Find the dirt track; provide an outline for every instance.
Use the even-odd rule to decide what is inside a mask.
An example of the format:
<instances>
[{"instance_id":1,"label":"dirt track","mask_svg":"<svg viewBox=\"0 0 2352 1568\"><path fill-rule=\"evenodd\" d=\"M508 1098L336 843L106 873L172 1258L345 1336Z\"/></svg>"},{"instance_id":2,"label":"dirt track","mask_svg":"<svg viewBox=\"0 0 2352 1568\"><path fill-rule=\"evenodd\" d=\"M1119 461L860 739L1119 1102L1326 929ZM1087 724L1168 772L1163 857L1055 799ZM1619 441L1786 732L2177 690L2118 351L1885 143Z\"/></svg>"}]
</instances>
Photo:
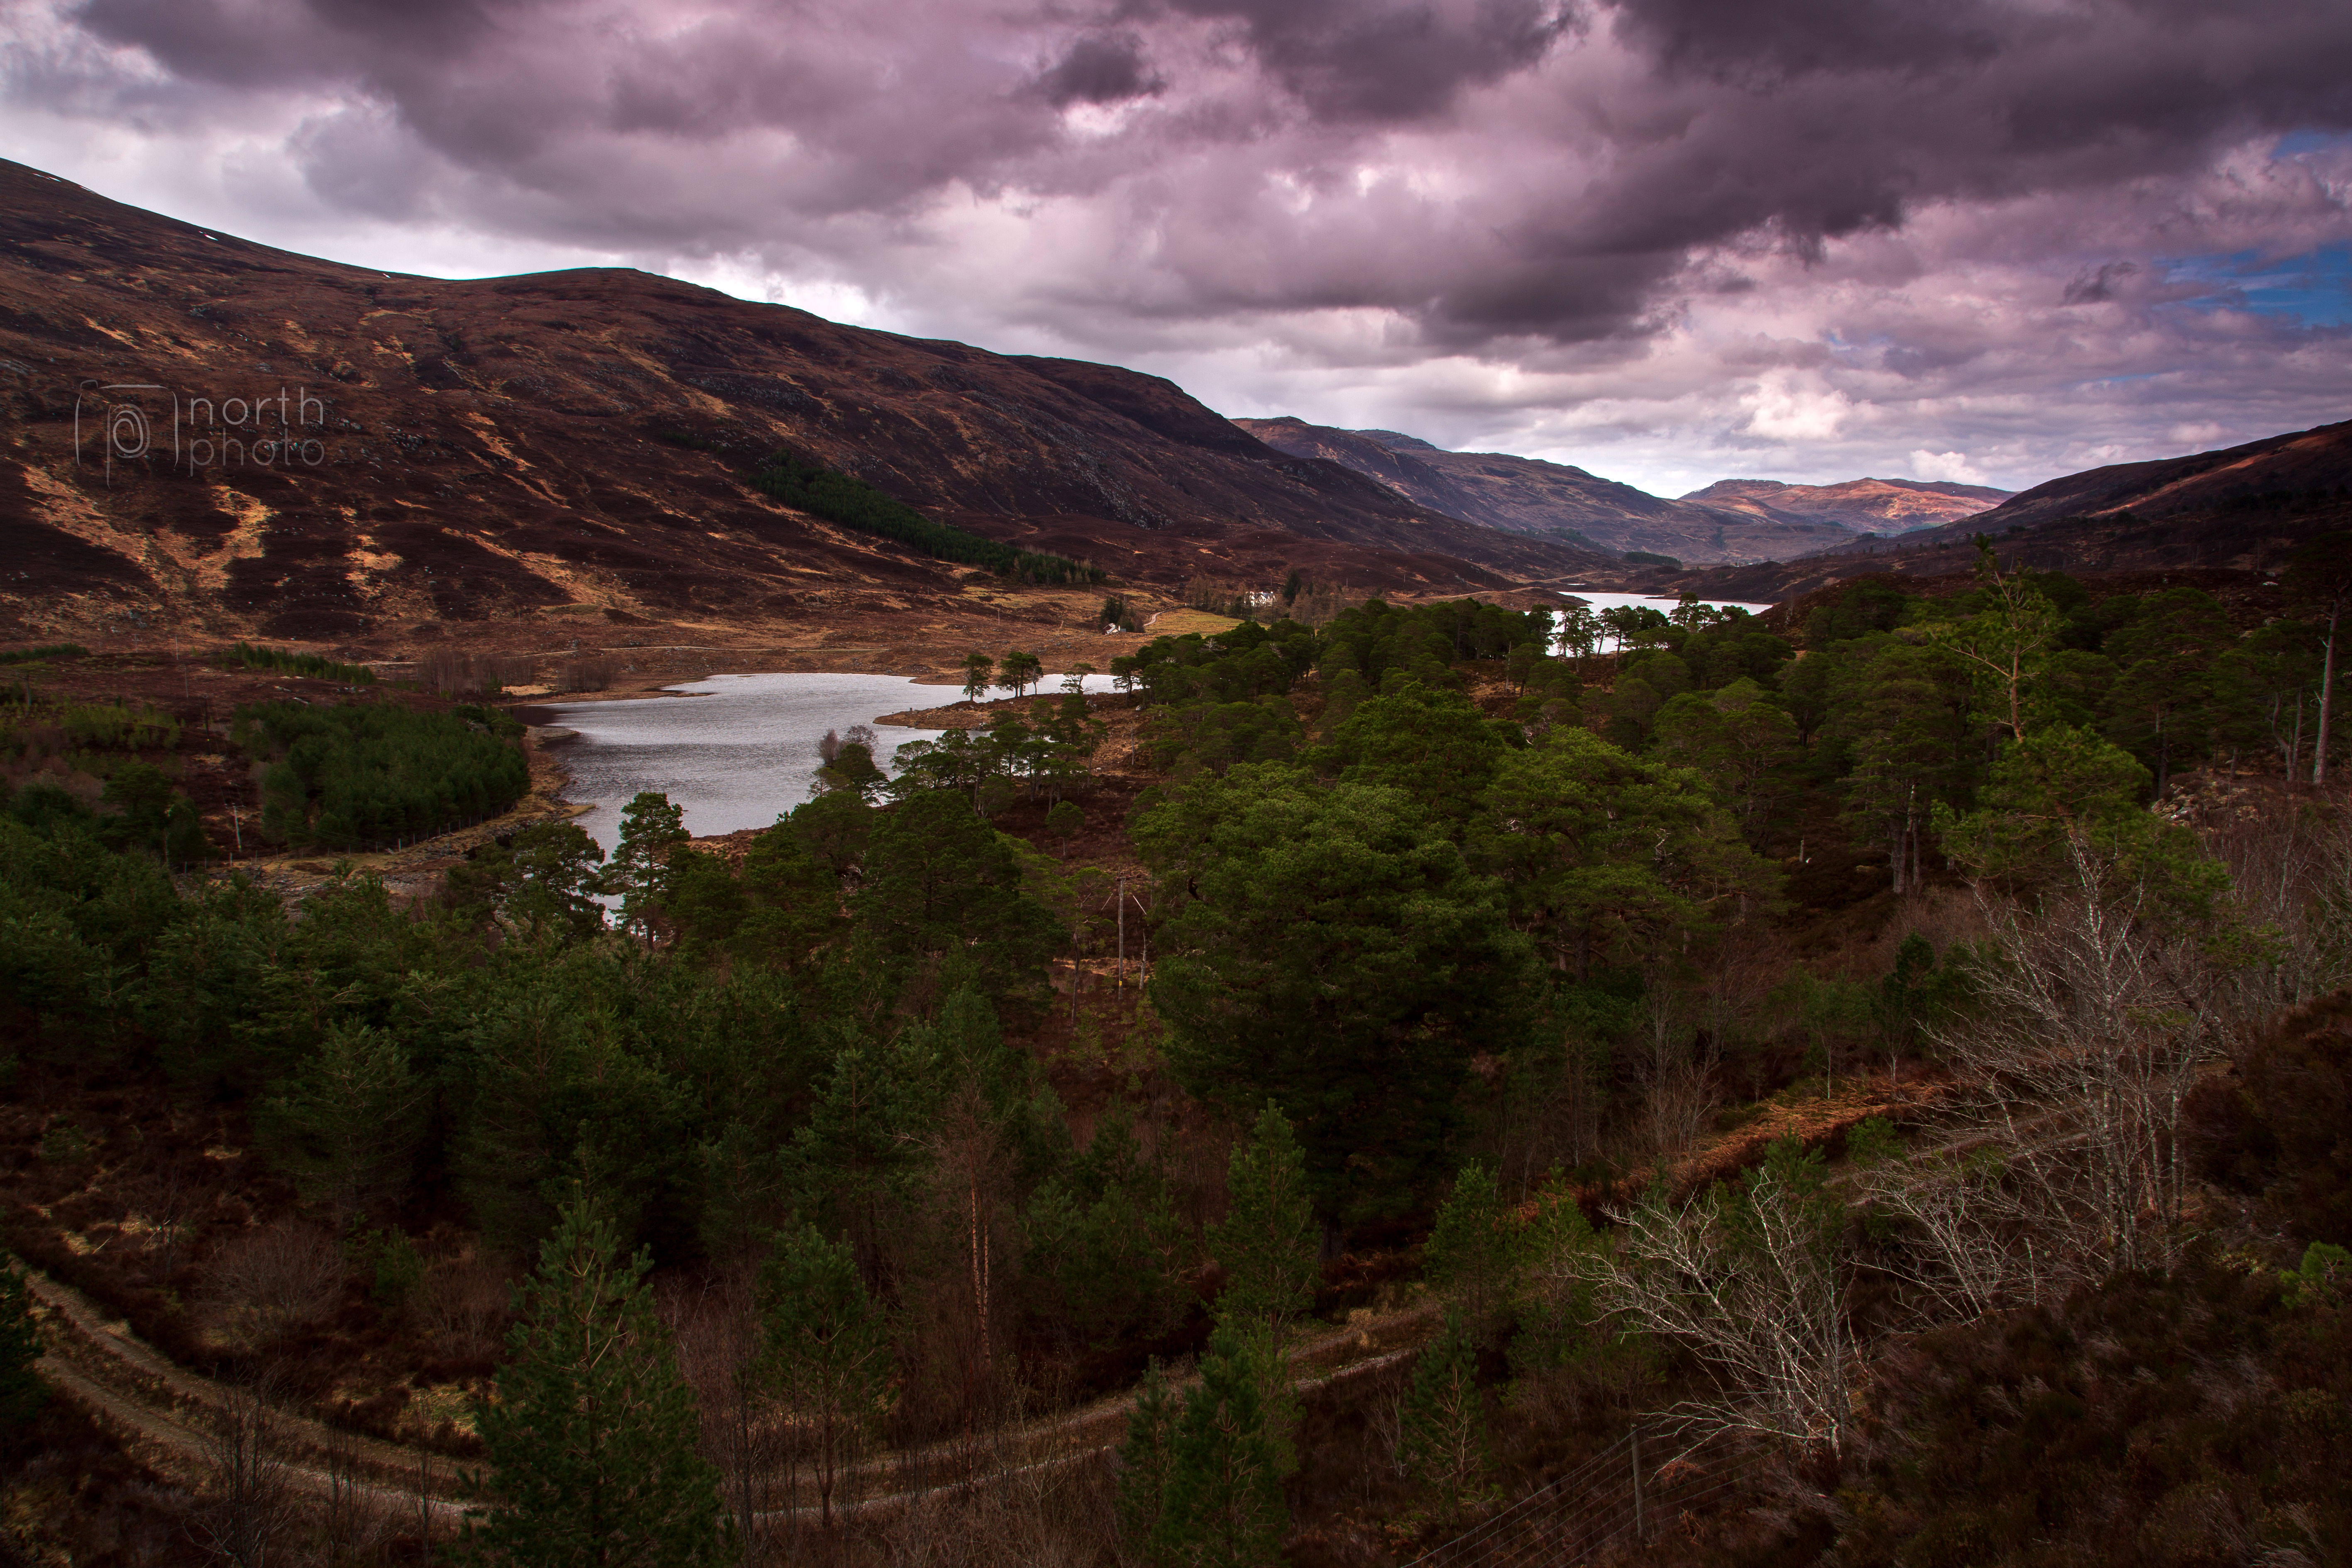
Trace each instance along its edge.
<instances>
[{"instance_id":1,"label":"dirt track","mask_svg":"<svg viewBox=\"0 0 2352 1568\"><path fill-rule=\"evenodd\" d=\"M37 1369L56 1392L83 1409L157 1474L199 1487L210 1465L211 1426L238 1396L238 1392L178 1366L104 1315L81 1293L28 1268L24 1272L49 1346ZM1021 1426L880 1456L856 1468L850 1478L872 1488L908 1472L940 1478L931 1486L880 1491L835 1505L835 1512L853 1518L889 1512L919 1499L1019 1474L1080 1464L1107 1454L1121 1442L1131 1395L1120 1394ZM419 1475L431 1473L433 1496L423 1505L435 1531L457 1531L467 1505L453 1497L458 1464L446 1457L339 1431L311 1418L272 1407L266 1417L293 1488L321 1500L340 1483L330 1468L336 1452L358 1495L413 1520L420 1513ZM1350 1322L1300 1344L1291 1352L1302 1396L1365 1378L1407 1359L1429 1333L1435 1310L1423 1307ZM764 1510L761 1519L778 1521L816 1513L813 1505Z\"/></svg>"}]
</instances>

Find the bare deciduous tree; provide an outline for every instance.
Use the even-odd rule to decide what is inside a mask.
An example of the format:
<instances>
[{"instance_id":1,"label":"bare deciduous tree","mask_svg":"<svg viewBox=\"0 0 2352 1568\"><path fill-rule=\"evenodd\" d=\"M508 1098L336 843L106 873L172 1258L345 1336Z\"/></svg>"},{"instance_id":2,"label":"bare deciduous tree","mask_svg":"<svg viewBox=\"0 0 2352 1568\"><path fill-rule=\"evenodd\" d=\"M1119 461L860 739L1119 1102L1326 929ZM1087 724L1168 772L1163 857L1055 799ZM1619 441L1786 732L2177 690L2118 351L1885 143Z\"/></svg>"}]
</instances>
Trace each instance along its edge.
<instances>
[{"instance_id":1,"label":"bare deciduous tree","mask_svg":"<svg viewBox=\"0 0 2352 1568\"><path fill-rule=\"evenodd\" d=\"M1647 986L1637 1016L1631 1068L1643 1094L1636 1142L1643 1152L1670 1159L1696 1144L1707 1127L1717 1103L1712 1077L1719 1052L1719 1039L1709 1036L1703 1051L1698 1048L1698 1032L1682 1015L1684 999L1667 986Z\"/></svg>"},{"instance_id":2,"label":"bare deciduous tree","mask_svg":"<svg viewBox=\"0 0 2352 1568\"><path fill-rule=\"evenodd\" d=\"M2179 1140L2180 1106L2199 1073L2224 1044L2217 979L2195 935L2155 921L2145 894L2079 843L2072 850L2073 882L2032 909L1997 911L1990 944L1964 966L1977 1000L1961 1019L1933 1031L1964 1086L1953 1128L1956 1145L1997 1151L2004 1179L1969 1189L2006 1213L2000 1221L2046 1239L2035 1255L2053 1278L2102 1278L2118 1269L2168 1266L2175 1257L2187 1168Z\"/></svg>"},{"instance_id":3,"label":"bare deciduous tree","mask_svg":"<svg viewBox=\"0 0 2352 1568\"><path fill-rule=\"evenodd\" d=\"M419 1329L439 1354L455 1359L478 1359L496 1354L506 1325L511 1286L507 1269L470 1247L452 1256L435 1259L425 1267L422 1286L410 1308Z\"/></svg>"},{"instance_id":4,"label":"bare deciduous tree","mask_svg":"<svg viewBox=\"0 0 2352 1568\"><path fill-rule=\"evenodd\" d=\"M761 1555L761 1516L770 1506L774 1475L785 1455L784 1434L757 1374L761 1345L757 1309L750 1279L739 1271L690 1288L667 1290L659 1305L672 1333L682 1374L694 1390L701 1425L701 1449L720 1472L726 1500L736 1521L739 1544L749 1563Z\"/></svg>"},{"instance_id":5,"label":"bare deciduous tree","mask_svg":"<svg viewBox=\"0 0 2352 1568\"><path fill-rule=\"evenodd\" d=\"M349 1562L381 1551L390 1535L392 1523L384 1503L365 1480L362 1459L362 1440L356 1433L332 1428L327 1434L322 1458L324 1482L324 1543L331 1562Z\"/></svg>"},{"instance_id":6,"label":"bare deciduous tree","mask_svg":"<svg viewBox=\"0 0 2352 1568\"><path fill-rule=\"evenodd\" d=\"M2273 1013L2306 1003L2352 984L2352 820L2326 818L2263 795L2245 808L2237 820L2207 826L2202 835L2207 848L2227 868L2239 913L2264 942L2263 962L2242 965L2232 976L2234 1010L2250 1014Z\"/></svg>"},{"instance_id":7,"label":"bare deciduous tree","mask_svg":"<svg viewBox=\"0 0 2352 1568\"><path fill-rule=\"evenodd\" d=\"M215 1561L236 1564L238 1568L263 1568L282 1549L297 1519L297 1503L289 1469L270 1432L265 1389L231 1389L201 1437L206 1472L199 1502L188 1521L191 1538Z\"/></svg>"},{"instance_id":8,"label":"bare deciduous tree","mask_svg":"<svg viewBox=\"0 0 2352 1568\"><path fill-rule=\"evenodd\" d=\"M1999 1149L1984 1144L1972 1151L1941 1143L1906 1158L1883 1162L1859 1173L1859 1191L1883 1213L1908 1223L1876 1261L1877 1267L1919 1289L1932 1316L1948 1320L1972 1320L2004 1307L2038 1300L2044 1272L2032 1230L2018 1223L2017 1205L2000 1191L2008 1173Z\"/></svg>"},{"instance_id":9,"label":"bare deciduous tree","mask_svg":"<svg viewBox=\"0 0 2352 1568\"><path fill-rule=\"evenodd\" d=\"M1693 1350L1714 1375L1716 1397L1685 1403L1666 1413L1697 1434L1741 1431L1841 1446L1851 1418L1853 1344L1844 1300L1853 1269L1842 1240L1843 1206L1822 1192L1819 1163L1784 1142L1735 1188L1720 1186L1678 1205L1662 1194L1615 1215L1617 1247L1568 1249L1558 1262L1593 1289L1595 1304L1641 1331L1679 1341Z\"/></svg>"}]
</instances>

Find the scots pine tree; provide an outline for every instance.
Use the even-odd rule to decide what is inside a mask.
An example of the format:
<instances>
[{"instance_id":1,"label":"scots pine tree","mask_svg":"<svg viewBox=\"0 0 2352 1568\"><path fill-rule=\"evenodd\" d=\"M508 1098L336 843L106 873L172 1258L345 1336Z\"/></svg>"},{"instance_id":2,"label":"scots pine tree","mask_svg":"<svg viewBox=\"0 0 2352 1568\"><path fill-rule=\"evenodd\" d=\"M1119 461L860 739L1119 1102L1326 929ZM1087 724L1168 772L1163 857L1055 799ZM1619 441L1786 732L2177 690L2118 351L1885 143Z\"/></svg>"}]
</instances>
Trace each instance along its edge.
<instances>
[{"instance_id":1,"label":"scots pine tree","mask_svg":"<svg viewBox=\"0 0 2352 1568\"><path fill-rule=\"evenodd\" d=\"M1202 1363L1201 1382L1189 1392L1170 1439L1168 1469L1153 1544L1156 1560L1190 1568L1263 1568L1276 1562L1288 1517L1281 1485L1285 1445L1274 1428L1264 1395L1272 1350L1262 1336L1230 1323L1216 1330Z\"/></svg>"},{"instance_id":2,"label":"scots pine tree","mask_svg":"<svg viewBox=\"0 0 2352 1568\"><path fill-rule=\"evenodd\" d=\"M27 1422L46 1400L46 1387L34 1369L42 1349L31 1312L31 1294L10 1255L0 1251L0 1445L5 1443L14 1429Z\"/></svg>"},{"instance_id":3,"label":"scots pine tree","mask_svg":"<svg viewBox=\"0 0 2352 1568\"><path fill-rule=\"evenodd\" d=\"M670 803L666 795L656 792L640 792L623 811L618 842L604 876L609 889L621 894L623 923L653 942L655 916L665 900L671 858L689 839L683 825L683 808Z\"/></svg>"},{"instance_id":4,"label":"scots pine tree","mask_svg":"<svg viewBox=\"0 0 2352 1568\"><path fill-rule=\"evenodd\" d=\"M1475 1158L1462 1165L1452 1194L1439 1209L1424 1254L1430 1281L1454 1300L1475 1332L1484 1332L1507 1302L1517 1272L1518 1235L1510 1213L1502 1199L1493 1170Z\"/></svg>"},{"instance_id":5,"label":"scots pine tree","mask_svg":"<svg viewBox=\"0 0 2352 1568\"><path fill-rule=\"evenodd\" d=\"M1441 1332L1416 1361L1401 1415L1400 1457L1408 1469L1452 1506L1466 1506L1481 1494L1490 1462L1487 1421L1483 1394L1475 1381L1476 1355L1472 1334L1459 1309L1448 1309Z\"/></svg>"},{"instance_id":6,"label":"scots pine tree","mask_svg":"<svg viewBox=\"0 0 2352 1568\"><path fill-rule=\"evenodd\" d=\"M1219 1337L1212 1352L1247 1369L1257 1381L1253 1415L1277 1479L1297 1468L1292 1439L1301 1414L1292 1387L1285 1342L1289 1326L1310 1310L1318 1272L1318 1230L1307 1192L1304 1153L1278 1105L1268 1100L1246 1145L1234 1151L1229 1164L1228 1184L1233 1205L1225 1219L1207 1231L1210 1249L1227 1273L1226 1285L1214 1305Z\"/></svg>"},{"instance_id":7,"label":"scots pine tree","mask_svg":"<svg viewBox=\"0 0 2352 1568\"><path fill-rule=\"evenodd\" d=\"M992 658L981 652L974 651L968 654L962 667L964 679L962 688L968 702L976 706L995 682L995 663Z\"/></svg>"},{"instance_id":8,"label":"scots pine tree","mask_svg":"<svg viewBox=\"0 0 2352 1568\"><path fill-rule=\"evenodd\" d=\"M1005 655L999 667L995 684L1012 690L1016 699L1041 680L1044 672L1042 660L1034 654L1020 650L1012 650Z\"/></svg>"},{"instance_id":9,"label":"scots pine tree","mask_svg":"<svg viewBox=\"0 0 2352 1568\"><path fill-rule=\"evenodd\" d=\"M325 1029L318 1047L261 1107L259 1128L276 1160L293 1178L305 1197L328 1205L340 1222L351 1219L405 1185L430 1087L412 1070L407 1052L396 1035L367 1024L336 1023Z\"/></svg>"},{"instance_id":10,"label":"scots pine tree","mask_svg":"<svg viewBox=\"0 0 2352 1568\"><path fill-rule=\"evenodd\" d=\"M622 1260L614 1226L582 1198L563 1208L555 1235L542 1245L539 1271L521 1291L522 1317L508 1336L509 1359L491 1395L476 1399L473 1415L492 1469L481 1486L487 1504L469 1519L467 1543L471 1561L520 1568L677 1568L720 1563L726 1555L718 1473L697 1451L698 1416L645 1279L652 1265L646 1252Z\"/></svg>"},{"instance_id":11,"label":"scots pine tree","mask_svg":"<svg viewBox=\"0 0 2352 1568\"><path fill-rule=\"evenodd\" d=\"M881 1308L868 1297L848 1244L828 1242L812 1225L796 1235L782 1235L759 1284L765 1349L760 1374L799 1425L814 1432L817 1445L817 1478L823 1521L830 1528L832 1498L842 1468L886 1406L892 1365L887 1321Z\"/></svg>"},{"instance_id":12,"label":"scots pine tree","mask_svg":"<svg viewBox=\"0 0 2352 1568\"><path fill-rule=\"evenodd\" d=\"M1174 1433L1182 1408L1164 1368L1156 1358L1151 1361L1129 1415L1126 1438L1118 1450L1118 1511L1122 1538L1147 1553L1153 1552L1164 1508Z\"/></svg>"},{"instance_id":13,"label":"scots pine tree","mask_svg":"<svg viewBox=\"0 0 2352 1568\"><path fill-rule=\"evenodd\" d=\"M1228 1180L1233 1206L1225 1219L1207 1231L1208 1247L1225 1271L1226 1285L1215 1306L1221 1323L1264 1331L1270 1343L1278 1344L1285 1327L1309 1309L1318 1275L1318 1235L1307 1193L1303 1152L1280 1108L1269 1099L1255 1125L1251 1142L1232 1153Z\"/></svg>"}]
</instances>

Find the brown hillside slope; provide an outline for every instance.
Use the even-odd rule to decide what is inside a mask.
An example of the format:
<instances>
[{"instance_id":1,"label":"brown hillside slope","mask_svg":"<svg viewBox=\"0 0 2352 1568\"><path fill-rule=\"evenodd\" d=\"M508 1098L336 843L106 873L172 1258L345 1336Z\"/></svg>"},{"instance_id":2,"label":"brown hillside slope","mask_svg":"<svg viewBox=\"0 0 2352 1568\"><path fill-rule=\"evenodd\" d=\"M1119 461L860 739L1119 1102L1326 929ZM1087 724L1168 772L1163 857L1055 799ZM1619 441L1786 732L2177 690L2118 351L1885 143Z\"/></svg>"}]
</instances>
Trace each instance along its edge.
<instances>
[{"instance_id":1,"label":"brown hillside slope","mask_svg":"<svg viewBox=\"0 0 2352 1568\"><path fill-rule=\"evenodd\" d=\"M2126 510L2150 519L2221 510L2253 514L2317 491L2340 491L2352 479L2352 420L2298 432L2286 433L2233 447L2152 461L2104 467L2061 478L2021 492L1972 521L1977 526L1996 533L2019 525L2030 529L2063 518L2094 518Z\"/></svg>"},{"instance_id":2,"label":"brown hillside slope","mask_svg":"<svg viewBox=\"0 0 2352 1568\"><path fill-rule=\"evenodd\" d=\"M1171 584L1200 573L1274 585L1290 568L1365 587L1458 590L1589 571L1599 557L1437 516L1344 468L1286 457L1246 437L1167 382L1111 367L1008 356L858 329L623 268L452 282L390 275L279 252L128 207L16 164L0 163L0 635L39 636L155 619L202 633L347 639L402 623L509 620L569 604L651 618L789 619L810 603L884 610L954 594L952 571L905 550L772 505L740 482L748 464L781 447L848 471L946 521L1013 544L1087 558L1119 577Z\"/></svg>"}]
</instances>

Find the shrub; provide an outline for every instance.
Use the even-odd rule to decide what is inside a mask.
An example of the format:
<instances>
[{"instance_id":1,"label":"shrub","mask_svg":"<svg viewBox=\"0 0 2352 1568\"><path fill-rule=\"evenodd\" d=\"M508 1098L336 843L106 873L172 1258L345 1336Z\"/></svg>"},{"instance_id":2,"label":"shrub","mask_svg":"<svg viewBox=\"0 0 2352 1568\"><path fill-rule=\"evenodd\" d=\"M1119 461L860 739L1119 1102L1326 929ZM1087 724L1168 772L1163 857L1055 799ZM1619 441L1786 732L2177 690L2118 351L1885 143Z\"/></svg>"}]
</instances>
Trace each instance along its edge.
<instances>
[{"instance_id":1,"label":"shrub","mask_svg":"<svg viewBox=\"0 0 2352 1568\"><path fill-rule=\"evenodd\" d=\"M0 653L0 665L37 662L49 659L87 657L89 651L79 644L67 643Z\"/></svg>"},{"instance_id":2,"label":"shrub","mask_svg":"<svg viewBox=\"0 0 2352 1568\"><path fill-rule=\"evenodd\" d=\"M434 1260L424 1268L421 1286L412 1299L411 1312L417 1328L437 1355L454 1361L481 1361L495 1357L505 1328L509 1290L507 1274L496 1264L470 1247L453 1256Z\"/></svg>"},{"instance_id":3,"label":"shrub","mask_svg":"<svg viewBox=\"0 0 2352 1568\"><path fill-rule=\"evenodd\" d=\"M395 1229L367 1233L353 1244L354 1259L371 1274L370 1297L386 1312L400 1312L411 1307L422 1294L427 1266L404 1232Z\"/></svg>"},{"instance_id":4,"label":"shrub","mask_svg":"<svg viewBox=\"0 0 2352 1568\"><path fill-rule=\"evenodd\" d=\"M57 712L55 721L71 742L81 748L108 751L150 751L173 749L178 742L181 728L176 720L143 702L136 708L119 702L68 705Z\"/></svg>"},{"instance_id":5,"label":"shrub","mask_svg":"<svg viewBox=\"0 0 2352 1568\"><path fill-rule=\"evenodd\" d=\"M46 1399L46 1389L35 1369L42 1350L31 1313L30 1294L10 1255L0 1250L0 1441L5 1441L16 1428L30 1421Z\"/></svg>"},{"instance_id":6,"label":"shrub","mask_svg":"<svg viewBox=\"0 0 2352 1568\"><path fill-rule=\"evenodd\" d=\"M618 668L611 659L600 658L582 658L566 661L558 667L554 684L557 689L563 691L602 691L611 688Z\"/></svg>"},{"instance_id":7,"label":"shrub","mask_svg":"<svg viewBox=\"0 0 2352 1568\"><path fill-rule=\"evenodd\" d=\"M325 1319L340 1302L346 1269L339 1248L322 1227L285 1219L226 1243L205 1263L200 1298L221 1338L254 1348L266 1346Z\"/></svg>"}]
</instances>

